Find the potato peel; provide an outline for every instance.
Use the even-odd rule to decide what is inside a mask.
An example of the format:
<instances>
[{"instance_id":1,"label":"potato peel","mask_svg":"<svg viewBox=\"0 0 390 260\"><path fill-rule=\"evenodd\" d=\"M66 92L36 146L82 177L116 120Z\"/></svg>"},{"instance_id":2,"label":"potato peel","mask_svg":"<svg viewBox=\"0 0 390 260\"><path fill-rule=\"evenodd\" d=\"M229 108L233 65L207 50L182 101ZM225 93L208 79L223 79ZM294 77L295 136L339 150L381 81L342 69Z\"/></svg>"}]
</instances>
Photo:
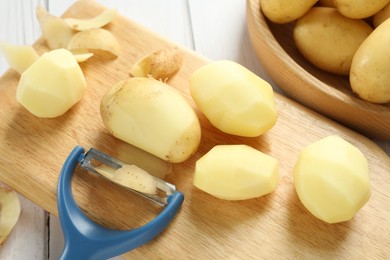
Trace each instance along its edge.
<instances>
[{"instance_id":1,"label":"potato peel","mask_svg":"<svg viewBox=\"0 0 390 260\"><path fill-rule=\"evenodd\" d=\"M115 19L117 15L117 11L114 9L108 9L104 11L99 15L89 19L85 19L67 18L64 19L65 23L71 28L78 31L83 31L93 29L100 28L106 25Z\"/></svg>"},{"instance_id":2,"label":"potato peel","mask_svg":"<svg viewBox=\"0 0 390 260\"><path fill-rule=\"evenodd\" d=\"M104 164L96 167L96 171L102 175L110 180L123 186L143 193L150 194L156 194L157 187L157 183L153 176L144 170L134 165L123 165L120 169L115 170L108 166Z\"/></svg>"},{"instance_id":3,"label":"potato peel","mask_svg":"<svg viewBox=\"0 0 390 260\"><path fill-rule=\"evenodd\" d=\"M70 52L74 55L74 57L78 63L81 63L87 60L93 56L94 54L90 52L86 49L77 49L79 50L74 50Z\"/></svg>"},{"instance_id":4,"label":"potato peel","mask_svg":"<svg viewBox=\"0 0 390 260\"><path fill-rule=\"evenodd\" d=\"M47 12L41 5L36 8L36 14L38 21L39 21L43 36L48 46L52 50L62 48L67 48L68 43L75 33L75 31L68 26L62 18L54 16Z\"/></svg>"},{"instance_id":5,"label":"potato peel","mask_svg":"<svg viewBox=\"0 0 390 260\"><path fill-rule=\"evenodd\" d=\"M107 56L111 58L115 58L119 56L120 52L120 46L118 42L111 32L107 30L100 28L95 28L97 29L92 29L84 31L77 32L72 38L68 44L67 49L71 51L77 51L81 49L85 49L92 53L102 56Z\"/></svg>"},{"instance_id":6,"label":"potato peel","mask_svg":"<svg viewBox=\"0 0 390 260\"><path fill-rule=\"evenodd\" d=\"M8 188L4 187L0 187L0 245L4 243L15 226L19 218L20 212L21 211L20 202L18 196L16 192Z\"/></svg>"},{"instance_id":7,"label":"potato peel","mask_svg":"<svg viewBox=\"0 0 390 260\"><path fill-rule=\"evenodd\" d=\"M130 75L134 77L151 77L155 79L164 81L170 78L179 70L182 65L183 59L183 55L181 51L176 47L172 49L165 49L156 51L149 54L145 56L135 63L130 69Z\"/></svg>"},{"instance_id":8,"label":"potato peel","mask_svg":"<svg viewBox=\"0 0 390 260\"><path fill-rule=\"evenodd\" d=\"M39 56L33 47L29 45L15 45L3 42L1 42L0 45L0 49L4 55L8 63L11 68L16 70L19 74L21 74L33 63L39 58Z\"/></svg>"}]
</instances>

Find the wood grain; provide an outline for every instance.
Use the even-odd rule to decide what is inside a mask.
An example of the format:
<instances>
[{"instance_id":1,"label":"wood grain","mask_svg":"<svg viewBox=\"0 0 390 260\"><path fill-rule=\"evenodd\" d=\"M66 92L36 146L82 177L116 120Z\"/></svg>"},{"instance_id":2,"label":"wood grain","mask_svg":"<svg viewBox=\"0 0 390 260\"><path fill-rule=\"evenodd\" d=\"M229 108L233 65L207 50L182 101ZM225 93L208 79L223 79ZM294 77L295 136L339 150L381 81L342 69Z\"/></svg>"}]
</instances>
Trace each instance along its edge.
<instances>
[{"instance_id":1,"label":"wood grain","mask_svg":"<svg viewBox=\"0 0 390 260\"><path fill-rule=\"evenodd\" d=\"M367 256L379 258L389 254L390 212L388 207L390 199L386 192L389 184L390 159L378 146L368 139L276 93L276 100L279 118L274 128L260 138L244 138L223 134L211 126L192 101L188 89L188 81L192 72L210 61L181 46L185 54L183 67L169 83L180 90L197 112L202 125L202 140L198 152L186 162L172 165L165 179L175 184L185 195L185 201L181 210L169 228L160 236L148 244L128 253L126 257L148 259L175 259L179 256L184 259L248 258L271 257L301 258L305 257L352 258ZM99 114L100 99L111 85L127 77L130 66L137 59L147 53L160 48L177 45L120 16L108 28L119 40L123 48L120 57L115 60L106 60L95 57L82 65L88 84L88 90L83 100L63 116L53 119L40 119L31 115L15 101L15 91L19 78L14 71L9 70L0 81L0 135L4 137L0 142L0 180L52 213L57 215L56 200L56 190L57 180L62 164L75 145L81 145L86 148L93 147L119 158L128 160L128 154L134 154L134 148L112 137L104 127ZM368 203L352 221L335 225L328 225L316 219L306 211L295 194L291 173L300 150L306 145L331 134L338 134L361 149L368 159L371 173L372 197ZM233 144L246 143L278 159L280 163L280 181L275 193L257 199L235 202L219 200L195 188L191 183L195 161L216 144ZM139 197L82 170L78 170L73 180L73 191L79 205L90 217L98 222L113 228L126 229L141 225L156 215L161 209ZM100 13L103 8L92 1L78 1L66 12L64 16L89 17ZM39 52L47 51L43 41L39 40L35 45ZM164 168L166 164L156 159L155 163Z\"/></svg>"},{"instance_id":2,"label":"wood grain","mask_svg":"<svg viewBox=\"0 0 390 260\"><path fill-rule=\"evenodd\" d=\"M374 138L386 140L390 140L390 104L386 105L380 105L367 102L358 98L351 90L348 77L335 75L321 70L310 64L299 52L295 46L292 35L294 23L280 25L269 22L260 11L260 0L247 0L247 24L252 43L258 57L271 77L289 97L318 112L364 134Z\"/></svg>"}]
</instances>

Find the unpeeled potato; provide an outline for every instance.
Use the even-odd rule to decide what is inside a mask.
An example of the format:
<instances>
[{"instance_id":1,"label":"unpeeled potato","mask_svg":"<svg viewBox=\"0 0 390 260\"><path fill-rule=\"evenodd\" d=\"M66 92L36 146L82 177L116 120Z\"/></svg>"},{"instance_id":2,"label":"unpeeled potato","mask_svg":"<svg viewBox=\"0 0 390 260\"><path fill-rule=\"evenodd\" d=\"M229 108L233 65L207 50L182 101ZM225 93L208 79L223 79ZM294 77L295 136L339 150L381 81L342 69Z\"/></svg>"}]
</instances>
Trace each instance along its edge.
<instances>
[{"instance_id":1,"label":"unpeeled potato","mask_svg":"<svg viewBox=\"0 0 390 260\"><path fill-rule=\"evenodd\" d=\"M304 15L318 0L261 0L260 2L261 10L268 19L275 23L287 23L297 19Z\"/></svg>"},{"instance_id":2,"label":"unpeeled potato","mask_svg":"<svg viewBox=\"0 0 390 260\"><path fill-rule=\"evenodd\" d=\"M350 77L350 82L352 90L361 98L370 102L382 104L390 102L390 74L389 70L390 66L390 19L388 19L378 26L359 47L354 56L352 61Z\"/></svg>"},{"instance_id":3,"label":"unpeeled potato","mask_svg":"<svg viewBox=\"0 0 390 260\"><path fill-rule=\"evenodd\" d=\"M343 15L350 18L355 19L360 19L369 17L377 13L378 12L390 2L390 0L364 0L366 1L358 0L334 0L334 4L337 10Z\"/></svg>"},{"instance_id":4,"label":"unpeeled potato","mask_svg":"<svg viewBox=\"0 0 390 260\"><path fill-rule=\"evenodd\" d=\"M374 27L377 27L383 22L389 18L390 18L390 3L389 3L382 9L379 12L374 15L373 19L373 23Z\"/></svg>"},{"instance_id":5,"label":"unpeeled potato","mask_svg":"<svg viewBox=\"0 0 390 260\"><path fill-rule=\"evenodd\" d=\"M138 77L134 77L119 82L106 93L102 100L100 109L103 122L112 135L126 142L152 154L164 160L176 163L184 161L196 152L200 142L201 130L199 121L193 109L179 92L172 87L158 80L150 78Z\"/></svg>"},{"instance_id":6,"label":"unpeeled potato","mask_svg":"<svg viewBox=\"0 0 390 260\"><path fill-rule=\"evenodd\" d=\"M302 55L309 61L317 67L323 70L333 73L343 75L349 75L352 59L356 51L362 43L373 30L371 26L362 20L350 19L340 14L336 9L328 7L314 7L296 22L293 33L295 44Z\"/></svg>"}]
</instances>

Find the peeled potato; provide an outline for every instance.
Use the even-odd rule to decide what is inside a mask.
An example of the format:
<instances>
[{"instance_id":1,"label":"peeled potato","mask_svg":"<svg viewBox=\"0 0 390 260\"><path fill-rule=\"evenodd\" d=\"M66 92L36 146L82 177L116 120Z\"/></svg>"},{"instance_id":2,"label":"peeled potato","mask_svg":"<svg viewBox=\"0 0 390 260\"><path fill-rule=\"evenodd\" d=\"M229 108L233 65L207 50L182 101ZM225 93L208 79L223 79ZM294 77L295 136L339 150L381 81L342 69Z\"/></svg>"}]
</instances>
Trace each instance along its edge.
<instances>
[{"instance_id":1,"label":"peeled potato","mask_svg":"<svg viewBox=\"0 0 390 260\"><path fill-rule=\"evenodd\" d=\"M167 80L175 73L179 70L182 64L183 60L183 56L181 52L177 47L172 49L167 49L159 50L149 54L142 58L133 65L130 69L130 74L134 77L145 77L150 76L156 79L161 80Z\"/></svg>"},{"instance_id":2,"label":"peeled potato","mask_svg":"<svg viewBox=\"0 0 390 260\"><path fill-rule=\"evenodd\" d=\"M322 220L329 223L336 223L346 221L352 219L357 212L366 204L370 197L370 185L368 167L368 163L362 152L357 148L340 137L336 136L330 136L311 144L303 149L294 168L294 180L295 188L300 199L303 204L313 215Z\"/></svg>"},{"instance_id":3,"label":"peeled potato","mask_svg":"<svg viewBox=\"0 0 390 260\"><path fill-rule=\"evenodd\" d=\"M36 10L36 14L42 30L43 36L48 46L52 50L62 48L66 48L70 40L75 33L65 22L62 18L54 16L48 13L42 6L38 6Z\"/></svg>"},{"instance_id":4,"label":"peeled potato","mask_svg":"<svg viewBox=\"0 0 390 260\"><path fill-rule=\"evenodd\" d=\"M179 92L172 87L160 81L150 78L136 77L121 81L118 83L106 93L102 100L100 110L103 121L108 130L116 137L126 142L150 153L164 160L171 162L181 162L189 158L197 149L200 142L201 130L199 121L193 109Z\"/></svg>"},{"instance_id":5,"label":"peeled potato","mask_svg":"<svg viewBox=\"0 0 390 260\"><path fill-rule=\"evenodd\" d=\"M13 229L17 222L21 211L20 202L17 193L14 191L5 187L0 187L0 246L5 241Z\"/></svg>"},{"instance_id":6,"label":"peeled potato","mask_svg":"<svg viewBox=\"0 0 390 260\"><path fill-rule=\"evenodd\" d=\"M196 162L193 184L200 189L218 198L228 200L244 200L259 197L272 192L275 190L279 178L278 171L278 161L272 157L265 154L253 148L246 145L219 145L214 147L206 154Z\"/></svg>"},{"instance_id":7,"label":"peeled potato","mask_svg":"<svg viewBox=\"0 0 390 260\"><path fill-rule=\"evenodd\" d=\"M87 19L65 18L64 21L73 29L79 31L94 29L102 27L114 20L117 15L117 11L114 9L107 9L100 14L92 18Z\"/></svg>"},{"instance_id":8,"label":"peeled potato","mask_svg":"<svg viewBox=\"0 0 390 260\"><path fill-rule=\"evenodd\" d=\"M72 37L67 46L67 50L76 51L82 49L96 54L115 58L119 56L120 52L120 46L118 42L111 32L107 30L100 28L92 29L78 32Z\"/></svg>"},{"instance_id":9,"label":"peeled potato","mask_svg":"<svg viewBox=\"0 0 390 260\"><path fill-rule=\"evenodd\" d=\"M39 117L51 118L59 116L63 114L75 104L83 97L86 87L86 82L82 71L71 52L64 49L58 49L45 53L34 62L27 70L22 73L16 92L16 97L17 101L33 114Z\"/></svg>"},{"instance_id":10,"label":"peeled potato","mask_svg":"<svg viewBox=\"0 0 390 260\"><path fill-rule=\"evenodd\" d=\"M39 58L39 56L36 52L32 46L26 45L21 46L9 44L7 43L0 43L0 48L6 58L8 62L10 67L14 69L20 74L21 74L33 63Z\"/></svg>"},{"instance_id":11,"label":"peeled potato","mask_svg":"<svg viewBox=\"0 0 390 260\"><path fill-rule=\"evenodd\" d=\"M274 101L273 89L270 84L253 73L241 65L231 61L217 61L204 66L193 73L190 79L190 92L195 102L204 115L206 116L213 126L226 133L242 136L251 137L260 136L275 125L277 118L277 114Z\"/></svg>"}]
</instances>

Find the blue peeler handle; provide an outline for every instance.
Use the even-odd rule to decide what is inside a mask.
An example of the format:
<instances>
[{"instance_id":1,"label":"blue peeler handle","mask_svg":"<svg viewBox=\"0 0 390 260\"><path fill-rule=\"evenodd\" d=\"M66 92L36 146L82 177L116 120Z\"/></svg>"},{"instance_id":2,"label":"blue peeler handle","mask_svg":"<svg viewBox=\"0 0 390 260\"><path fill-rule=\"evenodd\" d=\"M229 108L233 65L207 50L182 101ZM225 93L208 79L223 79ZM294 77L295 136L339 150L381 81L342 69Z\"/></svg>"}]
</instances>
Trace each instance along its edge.
<instances>
[{"instance_id":1,"label":"blue peeler handle","mask_svg":"<svg viewBox=\"0 0 390 260\"><path fill-rule=\"evenodd\" d=\"M167 227L178 211L184 199L182 192L176 192L168 198L168 203L159 215L148 223L138 228L131 230L114 230L106 228L90 220L80 209L77 205L73 197L71 185L73 175L78 163L83 160L85 149L79 146L76 146L66 160L62 168L58 183L57 195L58 211L65 242L64 249L59 259L66 260L108 259L122 254L146 243L151 240L159 234Z\"/></svg>"}]
</instances>

